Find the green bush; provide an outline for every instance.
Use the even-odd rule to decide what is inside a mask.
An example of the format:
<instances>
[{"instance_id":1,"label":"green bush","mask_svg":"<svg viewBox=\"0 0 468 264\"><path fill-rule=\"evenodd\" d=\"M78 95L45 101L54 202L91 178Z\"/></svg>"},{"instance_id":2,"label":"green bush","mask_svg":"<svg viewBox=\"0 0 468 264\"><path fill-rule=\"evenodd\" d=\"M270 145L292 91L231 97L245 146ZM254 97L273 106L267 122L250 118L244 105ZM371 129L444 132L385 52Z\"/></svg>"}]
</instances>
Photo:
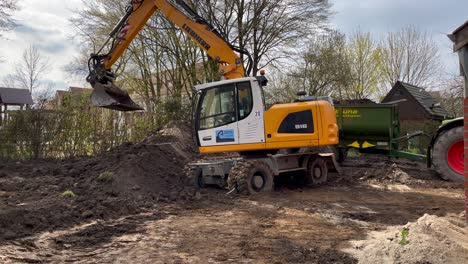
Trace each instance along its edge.
<instances>
[{"instance_id":1,"label":"green bush","mask_svg":"<svg viewBox=\"0 0 468 264\"><path fill-rule=\"evenodd\" d=\"M66 158L80 156L96 155L127 142L136 142L140 141L157 128L165 125L170 122L184 120L190 120L191 114L191 104L181 100L168 99L157 104L151 112L136 112L128 113L118 112L91 106L88 95L74 95L64 97L64 103L56 110L42 110L10 111L8 119L0 129L0 158L18 160L42 158Z\"/></svg>"}]
</instances>

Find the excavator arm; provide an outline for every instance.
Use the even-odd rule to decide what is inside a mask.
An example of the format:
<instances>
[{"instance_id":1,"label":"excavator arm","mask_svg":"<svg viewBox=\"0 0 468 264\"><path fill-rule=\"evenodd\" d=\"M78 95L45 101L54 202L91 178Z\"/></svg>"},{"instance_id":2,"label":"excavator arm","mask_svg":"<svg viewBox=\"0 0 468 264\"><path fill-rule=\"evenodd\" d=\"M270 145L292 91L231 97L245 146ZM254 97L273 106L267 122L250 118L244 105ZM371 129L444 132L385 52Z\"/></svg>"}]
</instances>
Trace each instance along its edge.
<instances>
[{"instance_id":1,"label":"excavator arm","mask_svg":"<svg viewBox=\"0 0 468 264\"><path fill-rule=\"evenodd\" d=\"M215 28L197 14L182 0L176 0L173 2L166 0L132 0L128 7L124 16L111 33L109 38L96 55L92 54L89 61L89 69L90 73L87 79L91 84L93 88L92 101L94 105L115 110L124 111L144 110L135 103L126 92L114 85L114 75L111 69L114 64L122 55L133 40L143 28L154 13L158 11L182 30L188 37L209 55L213 59L219 64L220 72L226 79L232 79L245 77L246 73L243 63L238 53L245 54L250 58L250 55L245 51L230 44L217 32ZM103 53L105 48L109 48L109 52Z\"/></svg>"}]
</instances>

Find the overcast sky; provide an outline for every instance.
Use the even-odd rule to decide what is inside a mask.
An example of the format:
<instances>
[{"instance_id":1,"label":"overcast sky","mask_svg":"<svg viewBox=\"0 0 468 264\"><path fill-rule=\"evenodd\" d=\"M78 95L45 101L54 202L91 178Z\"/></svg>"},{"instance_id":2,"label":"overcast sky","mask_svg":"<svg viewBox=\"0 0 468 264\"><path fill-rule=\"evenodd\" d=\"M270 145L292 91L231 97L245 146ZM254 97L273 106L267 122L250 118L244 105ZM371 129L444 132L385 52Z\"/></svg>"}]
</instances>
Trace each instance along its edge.
<instances>
[{"instance_id":1,"label":"overcast sky","mask_svg":"<svg viewBox=\"0 0 468 264\"><path fill-rule=\"evenodd\" d=\"M422 30L428 31L438 43L448 73L457 73L457 56L452 53L450 42L445 35L451 32L468 19L468 0L331 0L334 5L333 10L337 12L331 20L331 25L349 35L358 30L369 31L377 37L382 36L389 31L394 31L406 25L414 25ZM54 82L57 88L64 89L70 86L77 86L84 85L84 83L68 79L62 69L77 53L77 44L70 39L73 29L69 24L68 20L73 14L72 10L79 9L81 0L20 0L21 10L14 15L19 25L15 30L4 35L8 39L0 39L0 54L6 62L0 64L0 78L13 71L13 66L20 58L23 51L31 44L35 44L43 54L49 58L53 66L52 70L43 81Z\"/></svg>"}]
</instances>

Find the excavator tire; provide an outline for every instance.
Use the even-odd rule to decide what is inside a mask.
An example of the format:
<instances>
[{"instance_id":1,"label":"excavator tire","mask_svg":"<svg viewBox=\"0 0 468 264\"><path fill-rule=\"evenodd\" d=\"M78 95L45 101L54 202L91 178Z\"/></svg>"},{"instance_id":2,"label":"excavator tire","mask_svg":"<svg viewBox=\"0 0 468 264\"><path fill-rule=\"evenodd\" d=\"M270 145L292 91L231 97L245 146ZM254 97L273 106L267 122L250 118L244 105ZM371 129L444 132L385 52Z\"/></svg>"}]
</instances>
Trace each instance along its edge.
<instances>
[{"instance_id":1,"label":"excavator tire","mask_svg":"<svg viewBox=\"0 0 468 264\"><path fill-rule=\"evenodd\" d=\"M432 162L436 170L440 175L443 179L455 182L464 182L464 176L463 174L464 170L464 154L463 131L463 127L459 126L442 133L437 139L434 145L432 158Z\"/></svg>"},{"instance_id":2,"label":"excavator tire","mask_svg":"<svg viewBox=\"0 0 468 264\"><path fill-rule=\"evenodd\" d=\"M322 184L326 182L328 177L328 169L327 164L325 160L319 157L311 157L307 165L307 170L305 175L304 182L306 186L314 186Z\"/></svg>"},{"instance_id":3,"label":"excavator tire","mask_svg":"<svg viewBox=\"0 0 468 264\"><path fill-rule=\"evenodd\" d=\"M186 175L189 181L189 183L193 184L193 185L196 189L200 189L205 187L205 185L203 181L202 173L202 169L200 167L188 165L185 168Z\"/></svg>"},{"instance_id":4,"label":"excavator tire","mask_svg":"<svg viewBox=\"0 0 468 264\"><path fill-rule=\"evenodd\" d=\"M232 190L232 189L236 188L239 194L249 195L253 195L261 193L269 192L273 191L274 187L274 177L273 172L267 163L266 163L260 159L243 159L238 161L236 165L232 168L229 174L228 181L228 188Z\"/></svg>"}]
</instances>

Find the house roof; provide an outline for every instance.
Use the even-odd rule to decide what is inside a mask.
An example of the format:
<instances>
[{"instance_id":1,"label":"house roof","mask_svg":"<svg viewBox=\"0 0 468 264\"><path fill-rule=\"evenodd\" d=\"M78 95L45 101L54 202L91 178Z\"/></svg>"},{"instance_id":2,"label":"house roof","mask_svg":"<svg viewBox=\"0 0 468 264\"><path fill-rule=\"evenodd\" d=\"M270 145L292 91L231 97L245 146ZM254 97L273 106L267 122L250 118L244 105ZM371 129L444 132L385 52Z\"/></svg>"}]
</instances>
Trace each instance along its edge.
<instances>
[{"instance_id":1,"label":"house roof","mask_svg":"<svg viewBox=\"0 0 468 264\"><path fill-rule=\"evenodd\" d=\"M73 87L70 87L69 91L73 94L83 94L90 93L94 90L90 88Z\"/></svg>"},{"instance_id":2,"label":"house roof","mask_svg":"<svg viewBox=\"0 0 468 264\"><path fill-rule=\"evenodd\" d=\"M71 87L70 86L69 90L57 90L56 92L56 96L63 97L64 95L71 94L83 94L90 93L94 90L90 88Z\"/></svg>"},{"instance_id":3,"label":"house roof","mask_svg":"<svg viewBox=\"0 0 468 264\"><path fill-rule=\"evenodd\" d=\"M441 106L439 102L432 97L430 93L423 88L399 81L398 81L393 88L385 98L382 102L385 102L389 100L389 96L393 95L394 90L398 89L399 87L404 89L423 107L426 112L432 116L444 118L452 117L446 110L446 109Z\"/></svg>"},{"instance_id":4,"label":"house roof","mask_svg":"<svg viewBox=\"0 0 468 264\"><path fill-rule=\"evenodd\" d=\"M30 92L26 89L6 88L0 87L0 103L4 104L19 105L31 105L33 104L33 100Z\"/></svg>"}]
</instances>

